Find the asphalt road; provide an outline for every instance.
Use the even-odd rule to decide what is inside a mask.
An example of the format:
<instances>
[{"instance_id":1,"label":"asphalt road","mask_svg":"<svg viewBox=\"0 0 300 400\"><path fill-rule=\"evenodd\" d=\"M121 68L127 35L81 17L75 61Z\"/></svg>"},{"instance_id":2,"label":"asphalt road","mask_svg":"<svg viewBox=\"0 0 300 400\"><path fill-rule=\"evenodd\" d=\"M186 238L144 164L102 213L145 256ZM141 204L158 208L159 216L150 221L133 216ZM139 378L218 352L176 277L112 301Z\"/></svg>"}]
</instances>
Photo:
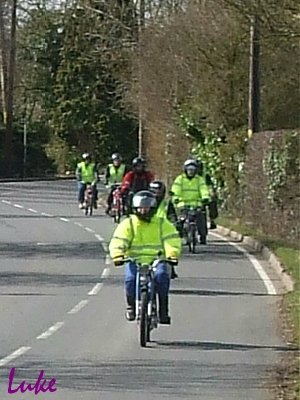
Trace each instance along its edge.
<instances>
[{"instance_id":1,"label":"asphalt road","mask_svg":"<svg viewBox=\"0 0 300 400\"><path fill-rule=\"evenodd\" d=\"M170 302L172 325L159 327L153 334L153 341L147 349L139 348L137 324L124 320L123 271L108 264L105 250L115 225L100 208L93 217L85 217L77 207L74 181L50 182L0 183L0 399L24 399L83 400L192 399L223 400L274 400L270 372L287 349L278 334L277 312L279 287L275 276L256 270L245 254L219 237L210 235L208 245L200 247L196 255L185 254L178 270L180 278L172 283ZM35 395L31 393L8 394L8 375L13 367L17 368L13 388L23 380L34 383L42 369L47 379L56 378L56 392Z\"/></svg>"}]
</instances>

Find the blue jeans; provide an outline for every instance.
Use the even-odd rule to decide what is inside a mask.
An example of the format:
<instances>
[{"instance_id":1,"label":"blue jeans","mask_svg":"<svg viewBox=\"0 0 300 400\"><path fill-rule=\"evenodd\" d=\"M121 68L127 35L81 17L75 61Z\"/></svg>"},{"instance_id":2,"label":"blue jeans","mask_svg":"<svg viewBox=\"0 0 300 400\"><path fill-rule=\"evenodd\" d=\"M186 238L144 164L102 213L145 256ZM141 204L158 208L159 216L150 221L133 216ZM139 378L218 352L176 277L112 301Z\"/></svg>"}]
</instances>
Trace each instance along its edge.
<instances>
[{"instance_id":1,"label":"blue jeans","mask_svg":"<svg viewBox=\"0 0 300 400\"><path fill-rule=\"evenodd\" d=\"M83 203L84 201L84 195L87 184L82 182L78 182L78 201L79 203ZM97 198L97 192L96 185L94 185L92 186L93 192L93 203Z\"/></svg>"},{"instance_id":2,"label":"blue jeans","mask_svg":"<svg viewBox=\"0 0 300 400\"><path fill-rule=\"evenodd\" d=\"M170 280L167 263L163 262L157 263L157 266L154 275L156 290L159 295L164 297L168 295L169 291L170 284ZM128 262L125 266L125 287L126 295L135 298L136 290L136 280L137 268L136 264L132 262Z\"/></svg>"}]
</instances>

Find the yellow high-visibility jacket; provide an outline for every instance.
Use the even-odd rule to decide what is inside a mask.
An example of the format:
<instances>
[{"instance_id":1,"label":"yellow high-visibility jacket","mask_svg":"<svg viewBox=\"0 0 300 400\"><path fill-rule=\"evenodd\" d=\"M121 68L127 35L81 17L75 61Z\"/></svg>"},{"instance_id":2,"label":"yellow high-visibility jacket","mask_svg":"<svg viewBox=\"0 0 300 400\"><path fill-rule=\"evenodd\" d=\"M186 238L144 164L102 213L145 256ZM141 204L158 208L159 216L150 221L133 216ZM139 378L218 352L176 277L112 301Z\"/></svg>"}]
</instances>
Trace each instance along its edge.
<instances>
[{"instance_id":1,"label":"yellow high-visibility jacket","mask_svg":"<svg viewBox=\"0 0 300 400\"><path fill-rule=\"evenodd\" d=\"M117 169L113 164L109 164L107 170L107 177L106 179L108 184L112 185L117 183L121 183L125 174L126 168L125 164L121 164Z\"/></svg>"},{"instance_id":2,"label":"yellow high-visibility jacket","mask_svg":"<svg viewBox=\"0 0 300 400\"><path fill-rule=\"evenodd\" d=\"M192 179L188 179L184 173L178 176L174 181L171 190L174 194L173 201L177 203L177 207L192 206L196 207L201 205L203 199L210 199L209 190L208 186L206 184L205 180L202 176L196 175Z\"/></svg>"},{"instance_id":3,"label":"yellow high-visibility jacket","mask_svg":"<svg viewBox=\"0 0 300 400\"><path fill-rule=\"evenodd\" d=\"M96 167L94 163L89 163L87 166L83 160L82 162L78 163L76 172L76 176L83 182L86 183L91 183L97 180L97 176Z\"/></svg>"},{"instance_id":4,"label":"yellow high-visibility jacket","mask_svg":"<svg viewBox=\"0 0 300 400\"><path fill-rule=\"evenodd\" d=\"M162 258L169 258L178 259L181 253L181 240L175 227L165 218L160 218L154 215L149 223L142 221L135 215L131 215L131 216L122 221L117 227L109 244L109 251L112 259L116 259L120 257L128 258L129 257L136 259L138 263L150 263L156 258L158 251L162 252Z\"/></svg>"}]
</instances>

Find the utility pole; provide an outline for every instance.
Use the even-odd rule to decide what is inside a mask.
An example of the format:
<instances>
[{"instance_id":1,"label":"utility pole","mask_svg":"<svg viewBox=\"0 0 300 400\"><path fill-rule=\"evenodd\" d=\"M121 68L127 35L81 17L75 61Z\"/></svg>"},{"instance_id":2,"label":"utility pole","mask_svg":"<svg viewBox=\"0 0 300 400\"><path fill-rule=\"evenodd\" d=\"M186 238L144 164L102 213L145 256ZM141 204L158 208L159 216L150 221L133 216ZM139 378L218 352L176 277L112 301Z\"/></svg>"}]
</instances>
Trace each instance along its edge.
<instances>
[{"instance_id":1,"label":"utility pole","mask_svg":"<svg viewBox=\"0 0 300 400\"><path fill-rule=\"evenodd\" d=\"M139 83L138 81L139 89L139 98L138 102L139 102L138 106L139 110L138 109L139 114L138 131L138 155L141 157L143 153L143 126L142 115L141 96L142 98L141 81L142 77L141 70L141 37L145 22L145 0L138 0L138 77Z\"/></svg>"},{"instance_id":2,"label":"utility pole","mask_svg":"<svg viewBox=\"0 0 300 400\"><path fill-rule=\"evenodd\" d=\"M259 21L257 15L251 17L250 36L250 48L249 71L249 98L248 121L248 133L249 139L253 133L259 131L259 119L260 97L259 67L260 49Z\"/></svg>"},{"instance_id":3,"label":"utility pole","mask_svg":"<svg viewBox=\"0 0 300 400\"><path fill-rule=\"evenodd\" d=\"M26 176L27 158L27 122L25 118L23 128L23 178L27 177Z\"/></svg>"}]
</instances>

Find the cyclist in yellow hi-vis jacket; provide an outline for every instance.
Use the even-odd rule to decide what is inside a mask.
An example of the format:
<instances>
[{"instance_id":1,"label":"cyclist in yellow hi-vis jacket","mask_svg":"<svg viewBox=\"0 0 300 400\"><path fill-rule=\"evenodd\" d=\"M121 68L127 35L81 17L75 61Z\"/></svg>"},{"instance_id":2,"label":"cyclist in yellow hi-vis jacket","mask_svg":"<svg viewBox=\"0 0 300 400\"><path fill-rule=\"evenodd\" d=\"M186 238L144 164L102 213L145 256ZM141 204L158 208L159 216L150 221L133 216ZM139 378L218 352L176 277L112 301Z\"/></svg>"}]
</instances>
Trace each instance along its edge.
<instances>
[{"instance_id":1,"label":"cyclist in yellow hi-vis jacket","mask_svg":"<svg viewBox=\"0 0 300 400\"><path fill-rule=\"evenodd\" d=\"M185 207L199 207L207 205L210 200L209 188L206 184L205 179L197 174L198 166L197 161L193 159L189 159L185 161L183 166L184 172L178 176L176 178L172 186L171 191L173 195L173 201L178 209L182 209ZM206 223L203 214L200 210L197 214L197 227L200 237L206 236Z\"/></svg>"},{"instance_id":2,"label":"cyclist in yellow hi-vis jacket","mask_svg":"<svg viewBox=\"0 0 300 400\"><path fill-rule=\"evenodd\" d=\"M109 247L110 255L116 266L124 264L124 259L129 258L133 258L138 263L151 263L160 251L164 259L169 259L171 264L177 264L181 251L181 241L175 227L165 218L161 218L155 215L157 206L155 196L149 191L140 191L133 196L132 206L134 214L122 221L117 227L110 242ZM165 324L170 324L170 319L168 311L168 297L170 282L170 269L167 262L163 261L158 263L154 276L159 299L159 322ZM127 305L126 318L131 321L135 319L135 307L136 279L137 267L135 262L131 261L126 263L125 270L125 286Z\"/></svg>"}]
</instances>

